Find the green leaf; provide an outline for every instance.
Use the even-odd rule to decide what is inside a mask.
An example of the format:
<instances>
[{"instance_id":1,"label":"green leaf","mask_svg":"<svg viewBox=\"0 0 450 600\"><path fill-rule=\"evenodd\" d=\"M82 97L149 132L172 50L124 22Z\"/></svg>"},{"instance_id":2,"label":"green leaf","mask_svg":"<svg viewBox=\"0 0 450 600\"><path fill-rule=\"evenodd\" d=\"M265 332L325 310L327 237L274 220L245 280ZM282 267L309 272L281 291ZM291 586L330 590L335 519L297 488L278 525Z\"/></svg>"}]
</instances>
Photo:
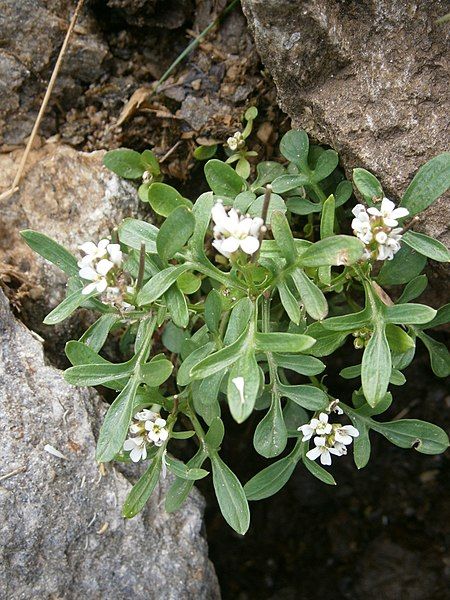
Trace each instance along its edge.
<instances>
[{"instance_id":1,"label":"green leaf","mask_svg":"<svg viewBox=\"0 0 450 600\"><path fill-rule=\"evenodd\" d=\"M289 223L287 219L283 213L279 211L273 211L271 218L271 225L273 236L279 247L283 256L286 260L288 265L294 263L298 255Z\"/></svg>"},{"instance_id":2,"label":"green leaf","mask_svg":"<svg viewBox=\"0 0 450 600\"><path fill-rule=\"evenodd\" d=\"M311 183L309 176L301 174L302 175L291 175L287 174L277 177L272 183L272 189L275 194L281 194L309 184ZM288 210L291 210L290 206Z\"/></svg>"},{"instance_id":3,"label":"green leaf","mask_svg":"<svg viewBox=\"0 0 450 600\"><path fill-rule=\"evenodd\" d=\"M325 320L322 324L324 328L332 331L336 331L345 332L343 331L351 332L371 325L371 312L367 307L361 311L357 312L330 318Z\"/></svg>"},{"instance_id":4,"label":"green leaf","mask_svg":"<svg viewBox=\"0 0 450 600\"><path fill-rule=\"evenodd\" d=\"M168 379L172 373L173 369L173 364L162 355L159 355L152 358L151 361L145 364L140 367L140 379L150 387L158 387Z\"/></svg>"},{"instance_id":5,"label":"green leaf","mask_svg":"<svg viewBox=\"0 0 450 600\"><path fill-rule=\"evenodd\" d=\"M335 208L336 203L333 195L330 195L323 203L320 226L320 235L321 239L332 236L334 232Z\"/></svg>"},{"instance_id":6,"label":"green leaf","mask_svg":"<svg viewBox=\"0 0 450 600\"><path fill-rule=\"evenodd\" d=\"M274 211L285 213L286 211L286 206L284 201L282 197L272 192L270 199L267 213L266 222L270 222ZM247 210L248 214L252 217L260 217L262 216L264 201L264 196L260 194L252 203Z\"/></svg>"},{"instance_id":7,"label":"green leaf","mask_svg":"<svg viewBox=\"0 0 450 600\"><path fill-rule=\"evenodd\" d=\"M221 412L220 405L218 401L218 396L225 371L220 371L208 377L207 377L200 381L196 380L192 386L193 401L195 410L204 420L208 425L212 424L213 420L220 416Z\"/></svg>"},{"instance_id":8,"label":"green leaf","mask_svg":"<svg viewBox=\"0 0 450 600\"><path fill-rule=\"evenodd\" d=\"M224 426L222 420L217 416L211 423L207 433L205 437L205 441L208 446L209 447L214 450L218 450L219 449L224 437Z\"/></svg>"},{"instance_id":9,"label":"green leaf","mask_svg":"<svg viewBox=\"0 0 450 600\"><path fill-rule=\"evenodd\" d=\"M256 361L253 349L250 347L246 352L239 357L232 367L228 379L227 395L230 411L235 421L241 423L249 417L253 410L260 386L260 371ZM243 378L244 381L242 394L234 382L238 378Z\"/></svg>"},{"instance_id":10,"label":"green leaf","mask_svg":"<svg viewBox=\"0 0 450 600\"><path fill-rule=\"evenodd\" d=\"M306 335L277 332L279 333L255 333L256 350L274 352L302 352L310 348L315 343L314 339Z\"/></svg>"},{"instance_id":11,"label":"green leaf","mask_svg":"<svg viewBox=\"0 0 450 600\"><path fill-rule=\"evenodd\" d=\"M102 385L116 381L121 380L125 377L130 375L134 369L135 361L132 360L126 363L112 364L114 363L103 363L79 365L68 368L64 373L65 380L75 386L91 386Z\"/></svg>"},{"instance_id":12,"label":"green leaf","mask_svg":"<svg viewBox=\"0 0 450 600\"><path fill-rule=\"evenodd\" d=\"M291 291L289 287L285 281L280 281L277 286L281 302L290 320L297 325L300 323L301 318L302 314L300 308L300 304Z\"/></svg>"},{"instance_id":13,"label":"green leaf","mask_svg":"<svg viewBox=\"0 0 450 600\"><path fill-rule=\"evenodd\" d=\"M128 179L137 179L141 177L147 168L141 158L141 154L133 150L127 149L116 149L106 153L103 158L103 164L109 169L121 177Z\"/></svg>"},{"instance_id":14,"label":"green leaf","mask_svg":"<svg viewBox=\"0 0 450 600\"><path fill-rule=\"evenodd\" d=\"M347 202L351 196L353 192L352 186L350 182L346 180L339 182L334 194L335 198L336 206L337 207L341 206Z\"/></svg>"},{"instance_id":15,"label":"green leaf","mask_svg":"<svg viewBox=\"0 0 450 600\"><path fill-rule=\"evenodd\" d=\"M370 458L371 450L371 445L368 428L359 420L356 421L352 419L356 428L358 429L359 433L358 437L354 438L353 445L353 451L355 464L359 470L363 468L367 465Z\"/></svg>"},{"instance_id":16,"label":"green leaf","mask_svg":"<svg viewBox=\"0 0 450 600\"><path fill-rule=\"evenodd\" d=\"M162 225L158 234L156 242L157 250L159 255L163 261L167 261L174 257L174 255L182 249L194 232L195 222L195 218L191 210L185 207L179 207L172 211Z\"/></svg>"},{"instance_id":17,"label":"green leaf","mask_svg":"<svg viewBox=\"0 0 450 600\"><path fill-rule=\"evenodd\" d=\"M120 321L120 316L114 313L108 313L103 315L94 323L88 328L79 341L82 342L91 348L96 352L100 351L104 344L112 327Z\"/></svg>"},{"instance_id":18,"label":"green leaf","mask_svg":"<svg viewBox=\"0 0 450 600\"><path fill-rule=\"evenodd\" d=\"M292 453L262 470L245 484L244 490L248 500L253 501L265 499L275 494L283 488L290 478L298 462L297 453L295 449Z\"/></svg>"},{"instance_id":19,"label":"green leaf","mask_svg":"<svg viewBox=\"0 0 450 600\"><path fill-rule=\"evenodd\" d=\"M159 182L155 182L150 185L148 192L148 200L152 209L158 214L162 216L167 217L176 209L180 207L191 208L192 204L189 200L185 199L176 189L169 185Z\"/></svg>"},{"instance_id":20,"label":"green leaf","mask_svg":"<svg viewBox=\"0 0 450 600\"><path fill-rule=\"evenodd\" d=\"M401 201L400 205L408 209L411 217L422 211L429 206L449 188L450 184L450 152L445 152L433 158L420 168L407 189Z\"/></svg>"},{"instance_id":21,"label":"green leaf","mask_svg":"<svg viewBox=\"0 0 450 600\"><path fill-rule=\"evenodd\" d=\"M428 280L427 276L423 274L416 277L407 283L401 295L397 300L397 304L407 303L417 298L423 293L426 288L428 284Z\"/></svg>"},{"instance_id":22,"label":"green leaf","mask_svg":"<svg viewBox=\"0 0 450 600\"><path fill-rule=\"evenodd\" d=\"M158 161L154 153L150 150L147 149L142 152L141 157L141 161L148 171L154 175L159 175L161 173Z\"/></svg>"},{"instance_id":23,"label":"green leaf","mask_svg":"<svg viewBox=\"0 0 450 600\"><path fill-rule=\"evenodd\" d=\"M168 311L175 325L182 328L186 328L189 323L189 313L185 296L178 288L178 286L174 284L165 292L164 297Z\"/></svg>"},{"instance_id":24,"label":"green leaf","mask_svg":"<svg viewBox=\"0 0 450 600\"><path fill-rule=\"evenodd\" d=\"M318 357L327 356L331 354L343 344L349 332L343 332L339 331L337 332L328 330L323 326L323 322L317 322L310 325L306 330L306 334L314 338L316 342L311 349L308 350L308 354Z\"/></svg>"},{"instance_id":25,"label":"green leaf","mask_svg":"<svg viewBox=\"0 0 450 600\"><path fill-rule=\"evenodd\" d=\"M304 444L303 449L304 447L302 459L305 466L312 475L324 483L328 485L336 485L336 482L333 476L323 468L315 462L310 460L306 456L307 448L307 444Z\"/></svg>"},{"instance_id":26,"label":"green leaf","mask_svg":"<svg viewBox=\"0 0 450 600\"><path fill-rule=\"evenodd\" d=\"M391 355L384 328L382 324L376 322L374 331L363 354L361 375L363 391L368 404L373 407L381 401L386 394L392 369L391 360Z\"/></svg>"},{"instance_id":27,"label":"green leaf","mask_svg":"<svg viewBox=\"0 0 450 600\"><path fill-rule=\"evenodd\" d=\"M254 306L251 300L247 297L241 299L237 302L232 310L224 338L224 344L227 346L235 342L246 329L254 310Z\"/></svg>"},{"instance_id":28,"label":"green leaf","mask_svg":"<svg viewBox=\"0 0 450 600\"><path fill-rule=\"evenodd\" d=\"M252 191L262 187L271 182L278 177L284 174L284 167L279 163L271 161L264 161L259 163L258 163L256 167L257 177L251 186Z\"/></svg>"},{"instance_id":29,"label":"green leaf","mask_svg":"<svg viewBox=\"0 0 450 600\"><path fill-rule=\"evenodd\" d=\"M223 348L215 353L211 354L199 362L196 366L191 369L191 375L192 379L202 379L229 367L236 362L242 353L246 343L247 333L246 331L232 344Z\"/></svg>"},{"instance_id":30,"label":"green leaf","mask_svg":"<svg viewBox=\"0 0 450 600\"><path fill-rule=\"evenodd\" d=\"M256 107L252 106L247 109L244 115L244 118L248 121L256 119L256 118L258 115L258 111Z\"/></svg>"},{"instance_id":31,"label":"green leaf","mask_svg":"<svg viewBox=\"0 0 450 600\"><path fill-rule=\"evenodd\" d=\"M188 385L193 378L191 372L192 368L200 364L204 358L210 356L215 347L214 342L210 342L205 345L195 350L186 357L179 369L177 375L177 384L183 387Z\"/></svg>"},{"instance_id":32,"label":"green leaf","mask_svg":"<svg viewBox=\"0 0 450 600\"><path fill-rule=\"evenodd\" d=\"M308 165L309 141L307 133L303 130L290 130L282 137L280 144L280 153L291 162L300 167L307 167Z\"/></svg>"},{"instance_id":33,"label":"green leaf","mask_svg":"<svg viewBox=\"0 0 450 600\"><path fill-rule=\"evenodd\" d=\"M303 267L318 267L328 265L333 265L337 266L354 264L362 257L364 249L363 243L354 236L338 235L323 239L315 243L305 250L299 260Z\"/></svg>"},{"instance_id":34,"label":"green leaf","mask_svg":"<svg viewBox=\"0 0 450 600\"><path fill-rule=\"evenodd\" d=\"M247 500L241 484L235 475L215 452L210 456L212 465L213 479L213 483L216 495L222 514L229 525L238 533L244 535L248 529L250 522L250 514Z\"/></svg>"},{"instance_id":35,"label":"green leaf","mask_svg":"<svg viewBox=\"0 0 450 600\"><path fill-rule=\"evenodd\" d=\"M44 234L30 230L22 230L20 234L30 248L47 260L54 264L69 276L78 276L79 268L77 264L77 259L65 248Z\"/></svg>"},{"instance_id":36,"label":"green leaf","mask_svg":"<svg viewBox=\"0 0 450 600\"><path fill-rule=\"evenodd\" d=\"M375 176L366 170L361 168L357 168L353 170L353 181L358 190L369 205L369 206L373 206L375 200L384 198L384 193L381 185Z\"/></svg>"},{"instance_id":37,"label":"green leaf","mask_svg":"<svg viewBox=\"0 0 450 600\"><path fill-rule=\"evenodd\" d=\"M138 305L150 304L156 300L174 284L180 275L191 268L189 264L182 264L184 265L171 266L161 271L151 278L143 287L138 294L137 299Z\"/></svg>"},{"instance_id":38,"label":"green leaf","mask_svg":"<svg viewBox=\"0 0 450 600\"><path fill-rule=\"evenodd\" d=\"M166 325L162 334L162 342L165 347L171 352L178 354L180 354L182 345L184 341L190 337L189 333L181 328L176 326L173 322L168 322Z\"/></svg>"},{"instance_id":39,"label":"green leaf","mask_svg":"<svg viewBox=\"0 0 450 600\"><path fill-rule=\"evenodd\" d=\"M169 513L173 512L179 508L184 502L188 496L194 485L194 481L177 478L167 492L165 500L165 510ZM206 452L201 447L196 454L188 461L186 466L191 469L201 468L207 456Z\"/></svg>"},{"instance_id":40,"label":"green leaf","mask_svg":"<svg viewBox=\"0 0 450 600\"><path fill-rule=\"evenodd\" d=\"M326 409L329 404L328 395L319 388L309 385L288 385L280 384L277 386L282 397L286 397L307 410L318 411Z\"/></svg>"},{"instance_id":41,"label":"green leaf","mask_svg":"<svg viewBox=\"0 0 450 600\"><path fill-rule=\"evenodd\" d=\"M328 313L328 306L324 295L321 291L309 278L302 269L296 269L291 273L291 277L305 307L307 313L314 319L320 321L326 317Z\"/></svg>"},{"instance_id":42,"label":"green leaf","mask_svg":"<svg viewBox=\"0 0 450 600\"><path fill-rule=\"evenodd\" d=\"M446 377L450 375L450 354L446 346L442 343L435 340L423 332L418 332L417 334L419 338L425 345L430 355L431 366L435 375L439 377Z\"/></svg>"},{"instance_id":43,"label":"green leaf","mask_svg":"<svg viewBox=\"0 0 450 600\"><path fill-rule=\"evenodd\" d=\"M218 145L214 144L210 146L198 146L194 151L194 157L198 160L207 160L213 157L217 151Z\"/></svg>"},{"instance_id":44,"label":"green leaf","mask_svg":"<svg viewBox=\"0 0 450 600\"><path fill-rule=\"evenodd\" d=\"M405 244L400 249L395 255L393 259L389 261L385 261L381 269L377 278L377 282L382 286L389 285L397 285L407 283L421 273L427 261L426 257L420 254Z\"/></svg>"},{"instance_id":45,"label":"green leaf","mask_svg":"<svg viewBox=\"0 0 450 600\"><path fill-rule=\"evenodd\" d=\"M322 208L322 204L317 202L312 202L306 198L298 197L292 197L287 199L286 205L288 210L294 214L303 215L303 216L315 213L320 213Z\"/></svg>"},{"instance_id":46,"label":"green leaf","mask_svg":"<svg viewBox=\"0 0 450 600\"><path fill-rule=\"evenodd\" d=\"M448 262L450 259L450 253L444 244L433 238L423 234L410 231L406 231L402 238L402 241L421 254L433 260L441 262Z\"/></svg>"},{"instance_id":47,"label":"green leaf","mask_svg":"<svg viewBox=\"0 0 450 600\"><path fill-rule=\"evenodd\" d=\"M116 454L121 451L128 432L128 428L132 418L134 401L139 384L139 380L135 377L131 377L128 383L116 398L108 410L100 430L97 446L96 455L96 460L100 462L107 462L113 460Z\"/></svg>"},{"instance_id":48,"label":"green leaf","mask_svg":"<svg viewBox=\"0 0 450 600\"><path fill-rule=\"evenodd\" d=\"M188 247L197 258L203 262L207 261L207 264L210 264L205 255L205 236L210 224L211 218L211 211L214 201L212 192L208 192L200 195L193 207L193 212L195 219L195 225L194 232L189 242Z\"/></svg>"},{"instance_id":49,"label":"green leaf","mask_svg":"<svg viewBox=\"0 0 450 600\"><path fill-rule=\"evenodd\" d=\"M158 228L151 224L137 219L125 218L119 226L118 230L119 240L126 245L139 251L143 241L145 244L145 248L147 252L154 254L156 253L156 240L158 233Z\"/></svg>"},{"instance_id":50,"label":"green leaf","mask_svg":"<svg viewBox=\"0 0 450 600\"><path fill-rule=\"evenodd\" d=\"M132 518L143 509L147 501L153 492L159 480L161 469L161 456L157 455L151 462L148 468L131 490L127 497L122 510L122 513L125 518Z\"/></svg>"},{"instance_id":51,"label":"green leaf","mask_svg":"<svg viewBox=\"0 0 450 600\"><path fill-rule=\"evenodd\" d=\"M204 168L206 179L212 191L219 196L223 196L234 199L245 187L245 182L235 171L232 167L217 159L214 159L207 162Z\"/></svg>"},{"instance_id":52,"label":"green leaf","mask_svg":"<svg viewBox=\"0 0 450 600\"><path fill-rule=\"evenodd\" d=\"M313 182L319 182L326 178L334 171L337 166L339 161L337 152L331 149L327 149L319 157L317 161L316 165L311 177Z\"/></svg>"},{"instance_id":53,"label":"green leaf","mask_svg":"<svg viewBox=\"0 0 450 600\"><path fill-rule=\"evenodd\" d=\"M383 423L377 423L376 430L394 444L402 448L414 448L420 453L433 455L442 453L446 451L449 445L449 440L447 434L438 426L420 420L412 419L403 419L401 420Z\"/></svg>"},{"instance_id":54,"label":"green leaf","mask_svg":"<svg viewBox=\"0 0 450 600\"><path fill-rule=\"evenodd\" d=\"M217 290L213 289L208 295L205 301L204 314L205 322L210 332L214 333L218 332L221 319L222 315L222 296Z\"/></svg>"},{"instance_id":55,"label":"green leaf","mask_svg":"<svg viewBox=\"0 0 450 600\"><path fill-rule=\"evenodd\" d=\"M303 375L312 376L319 374L324 371L325 367L324 363L316 358L309 356L300 355L280 354L274 353L273 357L278 367L282 367Z\"/></svg>"},{"instance_id":56,"label":"green leaf","mask_svg":"<svg viewBox=\"0 0 450 600\"><path fill-rule=\"evenodd\" d=\"M400 371L396 369L392 369L391 377L390 378L390 382L392 385L401 386L405 384L406 383L406 379L404 375Z\"/></svg>"},{"instance_id":57,"label":"green leaf","mask_svg":"<svg viewBox=\"0 0 450 600\"><path fill-rule=\"evenodd\" d=\"M209 472L203 469L194 467L190 467L179 460L173 457L166 455L164 459L166 463L168 470L178 477L182 478L182 479L195 481L203 478L209 474Z\"/></svg>"},{"instance_id":58,"label":"green leaf","mask_svg":"<svg viewBox=\"0 0 450 600\"><path fill-rule=\"evenodd\" d=\"M271 458L279 455L285 449L287 442L287 431L283 416L280 399L278 395L273 393L270 408L256 428L253 441L254 446L257 452L266 458Z\"/></svg>"},{"instance_id":59,"label":"green leaf","mask_svg":"<svg viewBox=\"0 0 450 600\"><path fill-rule=\"evenodd\" d=\"M44 319L43 323L47 325L53 325L61 322L68 317L80 306L86 301L94 296L98 292L94 291L86 295L82 295L82 289L79 289L70 294L56 307Z\"/></svg>"},{"instance_id":60,"label":"green leaf","mask_svg":"<svg viewBox=\"0 0 450 600\"><path fill-rule=\"evenodd\" d=\"M202 280L201 278L189 272L186 272L179 276L176 283L177 288L183 293L188 295L192 295L200 289Z\"/></svg>"},{"instance_id":61,"label":"green leaf","mask_svg":"<svg viewBox=\"0 0 450 600\"><path fill-rule=\"evenodd\" d=\"M423 329L427 329L438 326L446 324L450 322L450 304L446 304L438 309L435 317L429 322L426 325Z\"/></svg>"},{"instance_id":62,"label":"green leaf","mask_svg":"<svg viewBox=\"0 0 450 600\"><path fill-rule=\"evenodd\" d=\"M387 340L390 348L393 353L404 353L415 347L415 342L402 328L392 324L387 324L385 329L386 333Z\"/></svg>"},{"instance_id":63,"label":"green leaf","mask_svg":"<svg viewBox=\"0 0 450 600\"><path fill-rule=\"evenodd\" d=\"M384 310L384 319L386 323L393 323L406 325L417 324L425 324L432 320L436 314L435 310L425 305L409 303L407 304L400 304L387 307Z\"/></svg>"}]
</instances>

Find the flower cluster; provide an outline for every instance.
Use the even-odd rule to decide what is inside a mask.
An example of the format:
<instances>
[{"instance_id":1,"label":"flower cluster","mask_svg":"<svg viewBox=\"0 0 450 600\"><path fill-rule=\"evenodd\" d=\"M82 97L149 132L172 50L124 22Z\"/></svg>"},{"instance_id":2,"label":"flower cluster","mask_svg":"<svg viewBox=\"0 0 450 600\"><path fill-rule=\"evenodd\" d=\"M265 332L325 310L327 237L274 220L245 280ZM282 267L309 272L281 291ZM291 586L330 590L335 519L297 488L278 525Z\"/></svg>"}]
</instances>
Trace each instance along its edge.
<instances>
[{"instance_id":1,"label":"flower cluster","mask_svg":"<svg viewBox=\"0 0 450 600\"><path fill-rule=\"evenodd\" d=\"M321 412L318 418L314 418L308 423L299 427L298 430L303 433L302 441L308 441L314 436L313 442L315 447L308 451L306 455L310 460L314 460L320 457L320 462L324 465L331 465L331 455L341 456L347 453L347 445L351 444L354 437L358 437L359 433L357 429L351 425L347 425L343 426L339 423L333 424L329 423L329 416L326 412ZM337 405L332 410L336 412Z\"/></svg>"},{"instance_id":2,"label":"flower cluster","mask_svg":"<svg viewBox=\"0 0 450 600\"><path fill-rule=\"evenodd\" d=\"M134 288L126 284L126 279L121 272L123 263L123 255L119 244L111 243L110 239L104 238L97 245L92 242L87 242L78 247L86 254L78 261L80 279L81 278L90 282L83 288L82 293L85 295L95 292L102 294L102 302L116 306L126 311L134 308L132 305L124 300L124 296L131 296L134 292Z\"/></svg>"},{"instance_id":3,"label":"flower cluster","mask_svg":"<svg viewBox=\"0 0 450 600\"><path fill-rule=\"evenodd\" d=\"M124 442L123 449L130 452L130 459L134 462L138 462L147 458L147 444L153 444L158 447L168 439L169 433L166 427L166 420L161 418L159 414L148 409L144 409L136 414L133 419L133 423L129 426L129 431L132 437L130 437Z\"/></svg>"},{"instance_id":4,"label":"flower cluster","mask_svg":"<svg viewBox=\"0 0 450 600\"><path fill-rule=\"evenodd\" d=\"M243 149L245 146L245 138L244 138L242 133L240 132L236 132L235 134L227 139L227 147L234 152Z\"/></svg>"},{"instance_id":5,"label":"flower cluster","mask_svg":"<svg viewBox=\"0 0 450 600\"><path fill-rule=\"evenodd\" d=\"M382 260L392 260L395 254L400 248L400 242L402 235L402 228L397 227L399 219L407 216L409 212L406 208L400 207L396 208L395 204L387 198L383 198L379 209L375 207L371 207L367 209L361 204L357 204L352 211L354 218L352 222L352 228L354 233L366 246L366 251L365 255L367 259Z\"/></svg>"},{"instance_id":6,"label":"flower cluster","mask_svg":"<svg viewBox=\"0 0 450 600\"><path fill-rule=\"evenodd\" d=\"M367 328L363 328L355 331L351 334L354 338L354 346L357 350L366 347L372 335L372 331Z\"/></svg>"},{"instance_id":7,"label":"flower cluster","mask_svg":"<svg viewBox=\"0 0 450 600\"><path fill-rule=\"evenodd\" d=\"M255 254L260 246L260 241L259 237L264 225L263 219L259 217L252 218L249 216L240 215L236 209L232 208L226 211L221 201L219 201L212 207L212 219L214 222L214 226L213 230L214 236L213 246L223 255L228 258L235 252L240 250L249 255Z\"/></svg>"}]
</instances>

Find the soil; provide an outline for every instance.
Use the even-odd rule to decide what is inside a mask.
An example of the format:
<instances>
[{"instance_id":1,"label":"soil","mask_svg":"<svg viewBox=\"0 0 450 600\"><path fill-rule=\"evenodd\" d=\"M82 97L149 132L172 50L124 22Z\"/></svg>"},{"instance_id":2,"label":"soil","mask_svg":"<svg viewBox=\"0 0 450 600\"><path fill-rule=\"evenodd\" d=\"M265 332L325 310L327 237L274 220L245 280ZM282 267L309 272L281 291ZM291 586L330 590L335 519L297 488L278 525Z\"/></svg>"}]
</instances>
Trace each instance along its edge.
<instances>
[{"instance_id":1,"label":"soil","mask_svg":"<svg viewBox=\"0 0 450 600\"><path fill-rule=\"evenodd\" d=\"M358 472L350 455L337 459L331 468L338 486L327 486L314 478L300 465L286 486L276 496L251 504L251 526L245 537L235 534L222 520L209 485L199 486L208 499L206 522L210 554L218 575L224 600L321 600L326 597L359 600L374 600L383 597L389 600L432 600L445 597L450 584L449 479L449 461L446 455L428 456L394 446L380 436L372 434L372 456L367 467ZM437 379L431 371L426 353L421 350L413 365L406 370L407 385L392 389L395 400L390 410L381 417L386 421L397 417L418 418L438 424L448 431L450 427L450 395L444 381ZM251 423L238 426L228 418L222 455L244 483L268 464L247 444L260 417L256 415ZM336 375L342 367L358 362L355 352L349 344L333 359L328 384L333 393L344 400L353 390L352 384Z\"/></svg>"}]
</instances>

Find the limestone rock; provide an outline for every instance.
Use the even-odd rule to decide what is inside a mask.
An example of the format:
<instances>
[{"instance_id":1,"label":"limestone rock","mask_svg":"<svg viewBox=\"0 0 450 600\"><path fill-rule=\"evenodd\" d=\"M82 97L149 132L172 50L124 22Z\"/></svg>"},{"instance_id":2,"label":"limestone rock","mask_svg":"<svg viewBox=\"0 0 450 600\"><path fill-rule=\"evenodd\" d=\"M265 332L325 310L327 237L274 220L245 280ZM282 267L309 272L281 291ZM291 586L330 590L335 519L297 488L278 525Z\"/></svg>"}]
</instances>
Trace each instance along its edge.
<instances>
[{"instance_id":1,"label":"limestone rock","mask_svg":"<svg viewBox=\"0 0 450 600\"><path fill-rule=\"evenodd\" d=\"M22 324L14 319L4 295L0 292L0 428L2 441L1 476L11 473L10 477L0 480L0 596L9 600L92 599L112 598L117 600L166 598L170 600L216 600L220 598L214 571L207 555L207 545L202 533L203 500L198 492L194 492L180 511L171 515L165 514L161 501L165 482L155 493L142 514L127 522L120 515L121 506L131 487L130 482L112 466L107 466L106 475L101 476L94 455L95 439L93 431L105 412L105 405L93 390L74 388L65 382L60 371L46 365L41 345ZM58 458L43 449L48 443L66 457Z\"/></svg>"},{"instance_id":2,"label":"limestone rock","mask_svg":"<svg viewBox=\"0 0 450 600\"><path fill-rule=\"evenodd\" d=\"M446 65L448 61L448 24L438 24L437 19L448 13L448 4L441 0L415 2L382 0L364 0L357 2L337 2L333 0L271 0L243 0L242 4L262 60L274 78L281 108L290 115L294 127L303 127L317 140L336 148L349 177L355 166L368 168L380 179L388 196L396 200L402 195L418 168L434 156L448 149L448 105L449 93ZM442 199L429 208L417 229L450 244L450 203Z\"/></svg>"},{"instance_id":3,"label":"limestone rock","mask_svg":"<svg viewBox=\"0 0 450 600\"><path fill-rule=\"evenodd\" d=\"M18 192L3 203L0 213L0 271L14 279L19 278L26 293L19 297L19 308L25 323L55 345L57 355L70 337L80 335L86 323L82 318L71 319L55 328L42 325L43 318L64 298L67 276L27 247L18 233L23 229L32 229L42 232L66 247L76 255L79 253L78 246L85 241L96 241L109 234L111 229L128 216L138 217L142 206L138 199L134 186L106 169L102 164L103 151L88 153L78 152L70 147L56 144L46 144L31 155L27 171ZM0 155L0 186L6 189L12 180L19 158L17 153Z\"/></svg>"}]
</instances>

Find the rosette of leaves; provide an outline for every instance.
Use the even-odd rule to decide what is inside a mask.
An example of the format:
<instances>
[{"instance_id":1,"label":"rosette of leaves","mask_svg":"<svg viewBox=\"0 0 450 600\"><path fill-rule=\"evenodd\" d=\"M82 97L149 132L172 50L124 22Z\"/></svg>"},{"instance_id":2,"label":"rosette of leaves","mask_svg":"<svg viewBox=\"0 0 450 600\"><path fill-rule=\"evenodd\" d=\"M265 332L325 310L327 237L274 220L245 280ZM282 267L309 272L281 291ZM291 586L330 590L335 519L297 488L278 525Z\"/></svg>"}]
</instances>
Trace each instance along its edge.
<instances>
[{"instance_id":1,"label":"rosette of leaves","mask_svg":"<svg viewBox=\"0 0 450 600\"><path fill-rule=\"evenodd\" d=\"M360 434L354 445L354 462L361 469L370 457L370 431L379 433L398 446L429 454L442 453L448 446L448 436L438 426L414 419L378 420L393 400L390 387L404 384L403 370L413 361L417 338L429 349L434 374L445 377L449 371L448 349L424 332L448 321L449 306L437 310L414 302L427 285L422 271L428 258L448 261L448 252L437 240L411 232L405 233L403 249L373 277L371 264L363 260L364 244L354 236L340 233L345 224L343 206L352 194L352 184L341 177L336 152L311 146L304 131L289 131L280 142L282 160L258 163L253 182L239 175L228 163L213 159L205 164L205 178L211 190L189 201L172 188L154 180L147 188L147 197L153 211L164 218L160 227L131 217L118 224L118 240L127 259L124 268L134 282L133 310L123 314L94 295L82 296L76 256L41 233L26 231L21 235L34 250L63 270L69 277L67 297L45 319L50 325L62 321L80 306L99 312L99 318L79 340L67 342L66 353L72 365L64 375L73 385L100 385L114 390L117 394L107 413L99 435L96 458L101 462L129 459L122 447L133 415L144 407L167 411L168 440L148 452L148 468L128 496L122 513L129 518L141 510L166 468L175 476L165 501L168 512L179 508L197 480L210 474L223 516L237 532L244 534L250 523L249 501L273 495L286 483L299 463L327 485L336 483L331 473L306 457L308 442L303 442L297 428L328 407L334 399L325 383L325 365L319 358L336 353L351 333L365 327L371 334L360 363L343 371L341 376L358 380L351 401L340 404ZM217 199L253 216L263 216L268 230L258 253L249 260L240 255L219 267L211 248L211 209ZM243 486L225 461L220 447L225 433L221 413L227 409L239 424L252 417L258 421L253 438L254 449L266 459L277 459ZM400 203L413 215L419 213L448 188L450 168L448 153L432 160L419 170ZM132 357L115 365L102 356L102 347L111 331L133 346ZM353 182L368 204L383 196L380 183L369 172L356 169ZM197 441L197 452L185 463L176 458L178 440L190 437ZM129 155L136 169L120 167L125 177L141 177L143 155ZM382 288L404 284L400 297L393 303ZM302 216L307 215L309 229L298 234Z\"/></svg>"}]
</instances>

